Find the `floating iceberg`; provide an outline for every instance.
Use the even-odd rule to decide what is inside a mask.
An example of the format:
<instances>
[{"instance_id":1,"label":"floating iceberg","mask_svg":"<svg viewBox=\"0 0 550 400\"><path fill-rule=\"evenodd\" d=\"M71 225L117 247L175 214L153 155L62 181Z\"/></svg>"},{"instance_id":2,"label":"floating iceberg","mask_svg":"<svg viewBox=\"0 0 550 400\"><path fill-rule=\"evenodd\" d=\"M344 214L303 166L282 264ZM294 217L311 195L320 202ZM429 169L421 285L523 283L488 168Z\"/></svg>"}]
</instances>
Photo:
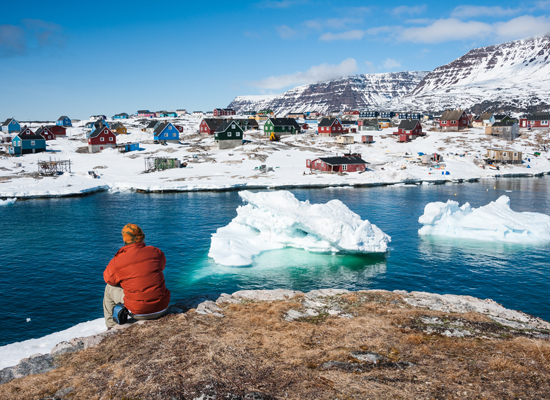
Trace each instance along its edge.
<instances>
[{"instance_id":1,"label":"floating iceberg","mask_svg":"<svg viewBox=\"0 0 550 400\"><path fill-rule=\"evenodd\" d=\"M419 222L424 225L419 231L419 235L429 235L489 241L499 241L519 243L526 243L550 241L550 216L545 214L529 212L516 212L510 209L510 199L506 196L501 196L499 199L479 208L471 208L469 202L460 207L458 202L449 200L447 203L439 202L428 203L425 207L423 215L419 217Z\"/></svg>"},{"instance_id":2,"label":"floating iceberg","mask_svg":"<svg viewBox=\"0 0 550 400\"><path fill-rule=\"evenodd\" d=\"M12 204L16 202L17 198L8 198L5 200L0 200L0 206L5 205L7 205Z\"/></svg>"},{"instance_id":3,"label":"floating iceberg","mask_svg":"<svg viewBox=\"0 0 550 400\"><path fill-rule=\"evenodd\" d=\"M391 238L367 220L364 221L339 200L332 200L325 204L310 204L309 201L301 202L290 192L284 191L254 193L242 190L239 194L247 204L237 208L237 216L227 226L220 228L212 236L209 256L219 264L229 266L243 266L252 264L253 257L264 251L280 249L287 247L299 248L314 252L345 252L377 253L386 252Z\"/></svg>"}]
</instances>

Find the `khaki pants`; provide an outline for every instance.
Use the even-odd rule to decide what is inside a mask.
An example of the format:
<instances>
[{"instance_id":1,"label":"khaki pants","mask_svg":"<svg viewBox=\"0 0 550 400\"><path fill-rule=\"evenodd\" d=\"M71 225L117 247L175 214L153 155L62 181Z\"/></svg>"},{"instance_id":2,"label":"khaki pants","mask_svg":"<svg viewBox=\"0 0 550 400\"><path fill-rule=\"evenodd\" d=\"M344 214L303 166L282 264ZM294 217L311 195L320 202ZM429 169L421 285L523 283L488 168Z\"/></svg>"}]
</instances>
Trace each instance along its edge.
<instances>
[{"instance_id":1,"label":"khaki pants","mask_svg":"<svg viewBox=\"0 0 550 400\"><path fill-rule=\"evenodd\" d=\"M116 304L120 303L124 303L124 292L122 288L118 286L114 286L107 284L105 288L105 292L104 296L103 305L105 321L107 327L111 328L117 325L114 321L112 317L112 311ZM140 316L136 316L132 315L132 319L137 320L147 320L156 319L161 317L165 314L167 310L164 312L151 315Z\"/></svg>"}]
</instances>

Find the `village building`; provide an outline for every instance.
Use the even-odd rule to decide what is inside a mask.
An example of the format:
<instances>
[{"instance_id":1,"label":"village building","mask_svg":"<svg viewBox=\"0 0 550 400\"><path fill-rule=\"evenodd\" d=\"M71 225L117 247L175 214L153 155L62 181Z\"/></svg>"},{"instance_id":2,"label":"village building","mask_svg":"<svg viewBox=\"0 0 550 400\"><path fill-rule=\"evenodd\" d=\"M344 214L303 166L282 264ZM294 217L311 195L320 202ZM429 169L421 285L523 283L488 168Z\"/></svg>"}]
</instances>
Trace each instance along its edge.
<instances>
[{"instance_id":1,"label":"village building","mask_svg":"<svg viewBox=\"0 0 550 400\"><path fill-rule=\"evenodd\" d=\"M214 137L219 149L224 149L233 148L237 146L242 145L243 141L244 132L241 126L234 120L225 121L216 129Z\"/></svg>"},{"instance_id":2,"label":"village building","mask_svg":"<svg viewBox=\"0 0 550 400\"><path fill-rule=\"evenodd\" d=\"M51 140L55 140L56 138L55 134L46 126L42 126L36 131L36 135L39 135L43 137L46 141Z\"/></svg>"},{"instance_id":3,"label":"village building","mask_svg":"<svg viewBox=\"0 0 550 400\"><path fill-rule=\"evenodd\" d=\"M355 115L359 116L360 115L360 111L358 110L347 110L342 114L347 115Z\"/></svg>"},{"instance_id":4,"label":"village building","mask_svg":"<svg viewBox=\"0 0 550 400\"><path fill-rule=\"evenodd\" d=\"M62 116L56 121L56 125L57 125L65 127L72 127L72 122L70 118L66 116Z\"/></svg>"},{"instance_id":5,"label":"village building","mask_svg":"<svg viewBox=\"0 0 550 400\"><path fill-rule=\"evenodd\" d=\"M88 119L93 120L105 120L108 118L104 115L93 115Z\"/></svg>"},{"instance_id":6,"label":"village building","mask_svg":"<svg viewBox=\"0 0 550 400\"><path fill-rule=\"evenodd\" d=\"M380 114L380 118L385 119L392 119L396 114L395 112L391 111L381 111Z\"/></svg>"},{"instance_id":7,"label":"village building","mask_svg":"<svg viewBox=\"0 0 550 400\"><path fill-rule=\"evenodd\" d=\"M517 122L510 120L504 120L506 121L496 122L491 126L487 126L485 129L485 133L488 135L497 136L502 139L509 140L513 140L519 137L519 125Z\"/></svg>"},{"instance_id":8,"label":"village building","mask_svg":"<svg viewBox=\"0 0 550 400\"><path fill-rule=\"evenodd\" d=\"M154 140L161 142L172 142L179 143L179 132L173 124L169 122L163 122L155 128L154 133Z\"/></svg>"},{"instance_id":9,"label":"village building","mask_svg":"<svg viewBox=\"0 0 550 400\"><path fill-rule=\"evenodd\" d=\"M424 165L428 165L432 163L438 163L443 162L443 156L439 154L435 153L431 154L423 154L421 157L421 163Z\"/></svg>"},{"instance_id":10,"label":"village building","mask_svg":"<svg viewBox=\"0 0 550 400\"><path fill-rule=\"evenodd\" d=\"M359 112L359 118L369 118L367 119L377 118L381 115L380 114L378 111L372 110L363 110Z\"/></svg>"},{"instance_id":11,"label":"village building","mask_svg":"<svg viewBox=\"0 0 550 400\"><path fill-rule=\"evenodd\" d=\"M399 135L401 142L402 135L408 136L408 139L403 141L409 141L414 139L420 136L424 136L425 134L422 129L422 126L419 120L402 120L398 126L398 130L392 134Z\"/></svg>"},{"instance_id":12,"label":"village building","mask_svg":"<svg viewBox=\"0 0 550 400\"><path fill-rule=\"evenodd\" d=\"M546 128L546 129L550 128L550 113L547 112L543 113L539 113L527 114L520 117L520 128L530 128L535 129Z\"/></svg>"},{"instance_id":13,"label":"village building","mask_svg":"<svg viewBox=\"0 0 550 400\"><path fill-rule=\"evenodd\" d=\"M114 119L128 119L129 117L130 116L126 113L119 113L121 114L117 114L112 117Z\"/></svg>"},{"instance_id":14,"label":"village building","mask_svg":"<svg viewBox=\"0 0 550 400\"><path fill-rule=\"evenodd\" d=\"M318 131L319 135L324 136L335 136L343 133L343 128L341 122L336 118L323 118L318 125Z\"/></svg>"},{"instance_id":15,"label":"village building","mask_svg":"<svg viewBox=\"0 0 550 400\"><path fill-rule=\"evenodd\" d=\"M440 127L442 131L459 131L468 128L469 123L469 119L465 111L459 109L457 110L448 110L444 112L440 119Z\"/></svg>"},{"instance_id":16,"label":"village building","mask_svg":"<svg viewBox=\"0 0 550 400\"><path fill-rule=\"evenodd\" d=\"M19 135L20 136L35 135L35 134L31 129L26 126L25 126L20 130Z\"/></svg>"},{"instance_id":17,"label":"village building","mask_svg":"<svg viewBox=\"0 0 550 400\"><path fill-rule=\"evenodd\" d=\"M374 143L374 140L372 135L362 135L361 138L361 142L367 144Z\"/></svg>"},{"instance_id":18,"label":"village building","mask_svg":"<svg viewBox=\"0 0 550 400\"><path fill-rule=\"evenodd\" d=\"M231 116L236 115L236 113L234 109L228 108L217 108L213 110L213 116L216 117Z\"/></svg>"},{"instance_id":19,"label":"village building","mask_svg":"<svg viewBox=\"0 0 550 400\"><path fill-rule=\"evenodd\" d=\"M31 134L28 133L23 135L21 134L16 135L12 140L9 147L9 154L16 155L29 154L42 152L46 152L46 140L41 136L33 133Z\"/></svg>"},{"instance_id":20,"label":"village building","mask_svg":"<svg viewBox=\"0 0 550 400\"><path fill-rule=\"evenodd\" d=\"M1 129L1 131L4 132L10 133L14 132L18 132L22 129L21 128L20 124L13 118L9 118L2 124Z\"/></svg>"},{"instance_id":21,"label":"village building","mask_svg":"<svg viewBox=\"0 0 550 400\"><path fill-rule=\"evenodd\" d=\"M305 113L301 112L289 112L291 113L286 113L288 114L284 117L289 118L297 119L301 118L304 119L305 117Z\"/></svg>"},{"instance_id":22,"label":"village building","mask_svg":"<svg viewBox=\"0 0 550 400\"><path fill-rule=\"evenodd\" d=\"M205 114L201 111L193 111L192 116L199 117L201 117Z\"/></svg>"},{"instance_id":23,"label":"village building","mask_svg":"<svg viewBox=\"0 0 550 400\"><path fill-rule=\"evenodd\" d=\"M224 121L220 119L204 118L199 125L199 132L202 134L207 134L211 135L215 134L216 130Z\"/></svg>"},{"instance_id":24,"label":"village building","mask_svg":"<svg viewBox=\"0 0 550 400\"><path fill-rule=\"evenodd\" d=\"M67 130L65 127L58 125L47 125L47 128L54 134L56 138L63 137L67 137Z\"/></svg>"},{"instance_id":25,"label":"village building","mask_svg":"<svg viewBox=\"0 0 550 400\"><path fill-rule=\"evenodd\" d=\"M404 115L406 115L406 119L413 120L421 120L424 118L424 114L420 112L408 112Z\"/></svg>"},{"instance_id":26,"label":"village building","mask_svg":"<svg viewBox=\"0 0 550 400\"><path fill-rule=\"evenodd\" d=\"M113 123L110 128L112 132L113 132L116 134L128 134L127 129L122 123L118 122L114 123Z\"/></svg>"},{"instance_id":27,"label":"village building","mask_svg":"<svg viewBox=\"0 0 550 400\"><path fill-rule=\"evenodd\" d=\"M88 138L88 148L90 153L95 153L103 150L109 148L116 148L116 136L106 125L101 125L92 132Z\"/></svg>"},{"instance_id":28,"label":"village building","mask_svg":"<svg viewBox=\"0 0 550 400\"><path fill-rule=\"evenodd\" d=\"M177 117L177 113L173 111L157 111L156 113L155 111L155 116L159 118L172 117Z\"/></svg>"},{"instance_id":29,"label":"village building","mask_svg":"<svg viewBox=\"0 0 550 400\"><path fill-rule=\"evenodd\" d=\"M145 129L145 132L150 133L154 133L156 128L161 124L161 121L155 120L153 120L149 122Z\"/></svg>"},{"instance_id":30,"label":"village building","mask_svg":"<svg viewBox=\"0 0 550 400\"><path fill-rule=\"evenodd\" d=\"M354 136L342 135L338 137L337 136L336 142L339 144L353 144L354 142Z\"/></svg>"},{"instance_id":31,"label":"village building","mask_svg":"<svg viewBox=\"0 0 550 400\"><path fill-rule=\"evenodd\" d=\"M270 117L266 122L264 126L264 134L267 136L271 136L273 133L278 136L285 135L296 134L301 132L301 126L297 122L297 121L291 118L276 118Z\"/></svg>"},{"instance_id":32,"label":"village building","mask_svg":"<svg viewBox=\"0 0 550 400\"><path fill-rule=\"evenodd\" d=\"M514 150L508 149L493 148L489 148L487 151L487 156L490 161L502 163L506 164L510 163L511 164L522 164L522 152Z\"/></svg>"},{"instance_id":33,"label":"village building","mask_svg":"<svg viewBox=\"0 0 550 400\"><path fill-rule=\"evenodd\" d=\"M357 121L359 131L377 131L381 130L378 119L361 119Z\"/></svg>"},{"instance_id":34,"label":"village building","mask_svg":"<svg viewBox=\"0 0 550 400\"><path fill-rule=\"evenodd\" d=\"M117 144L118 151L121 153L125 153L127 152L139 150L139 143L137 142L133 142L135 143L129 143Z\"/></svg>"},{"instance_id":35,"label":"village building","mask_svg":"<svg viewBox=\"0 0 550 400\"><path fill-rule=\"evenodd\" d=\"M139 117L151 118L155 116L155 113L148 110L138 110L137 115Z\"/></svg>"},{"instance_id":36,"label":"village building","mask_svg":"<svg viewBox=\"0 0 550 400\"><path fill-rule=\"evenodd\" d=\"M306 167L316 171L332 173L355 172L366 171L367 162L362 159L360 154L344 154L344 156L338 157L323 157L312 160L308 159L306 161Z\"/></svg>"},{"instance_id":37,"label":"village building","mask_svg":"<svg viewBox=\"0 0 550 400\"><path fill-rule=\"evenodd\" d=\"M187 109L177 109L176 112L177 116L181 116L186 115L188 114L186 110Z\"/></svg>"}]
</instances>

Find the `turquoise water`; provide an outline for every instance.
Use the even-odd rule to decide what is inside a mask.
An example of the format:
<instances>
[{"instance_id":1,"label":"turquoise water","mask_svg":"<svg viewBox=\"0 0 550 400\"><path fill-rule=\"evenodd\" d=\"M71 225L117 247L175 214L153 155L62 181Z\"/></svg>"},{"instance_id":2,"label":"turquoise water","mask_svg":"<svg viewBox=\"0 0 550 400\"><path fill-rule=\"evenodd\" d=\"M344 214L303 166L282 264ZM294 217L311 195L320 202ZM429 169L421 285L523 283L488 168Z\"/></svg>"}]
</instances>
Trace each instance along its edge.
<instances>
[{"instance_id":1,"label":"turquoise water","mask_svg":"<svg viewBox=\"0 0 550 400\"><path fill-rule=\"evenodd\" d=\"M168 260L165 276L174 300L206 293L216 294L244 289L262 289L285 288L307 291L315 288L334 287L353 289L377 288L390 290L399 289L470 295L482 298L491 298L507 307L520 310L550 320L549 245L530 246L418 237L418 221L426 203L452 199L478 207L507 194L511 199L512 210L550 213L550 177L527 179L506 179L466 184L348 189L291 190L299 199L319 203L338 198L355 212L374 223L392 237L391 248L387 256L327 254L314 254L294 249L268 252L257 257L253 266L242 268L220 267L207 257L211 234L232 220L241 201L237 192L211 193L139 194L134 193L114 194L105 193L79 198L28 200L0 207L0 242L2 246L0 296L3 313L0 324L0 345L42 336L102 316L103 270L121 245L121 227L129 222L138 223L146 233L146 243L162 248Z\"/></svg>"}]
</instances>

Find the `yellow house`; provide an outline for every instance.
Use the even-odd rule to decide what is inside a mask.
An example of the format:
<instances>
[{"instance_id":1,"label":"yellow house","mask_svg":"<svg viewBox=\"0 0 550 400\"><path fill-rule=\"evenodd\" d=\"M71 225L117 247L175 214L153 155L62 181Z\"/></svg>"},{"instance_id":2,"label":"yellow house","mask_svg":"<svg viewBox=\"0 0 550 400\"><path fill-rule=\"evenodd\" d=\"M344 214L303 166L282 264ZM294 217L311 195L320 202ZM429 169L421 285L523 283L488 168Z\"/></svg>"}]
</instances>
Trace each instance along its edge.
<instances>
[{"instance_id":1,"label":"yellow house","mask_svg":"<svg viewBox=\"0 0 550 400\"><path fill-rule=\"evenodd\" d=\"M127 134L127 128L121 123L113 123L111 127L111 131L116 134Z\"/></svg>"},{"instance_id":2,"label":"yellow house","mask_svg":"<svg viewBox=\"0 0 550 400\"><path fill-rule=\"evenodd\" d=\"M354 142L354 137L352 136L339 136L336 141L340 144L353 144Z\"/></svg>"}]
</instances>

